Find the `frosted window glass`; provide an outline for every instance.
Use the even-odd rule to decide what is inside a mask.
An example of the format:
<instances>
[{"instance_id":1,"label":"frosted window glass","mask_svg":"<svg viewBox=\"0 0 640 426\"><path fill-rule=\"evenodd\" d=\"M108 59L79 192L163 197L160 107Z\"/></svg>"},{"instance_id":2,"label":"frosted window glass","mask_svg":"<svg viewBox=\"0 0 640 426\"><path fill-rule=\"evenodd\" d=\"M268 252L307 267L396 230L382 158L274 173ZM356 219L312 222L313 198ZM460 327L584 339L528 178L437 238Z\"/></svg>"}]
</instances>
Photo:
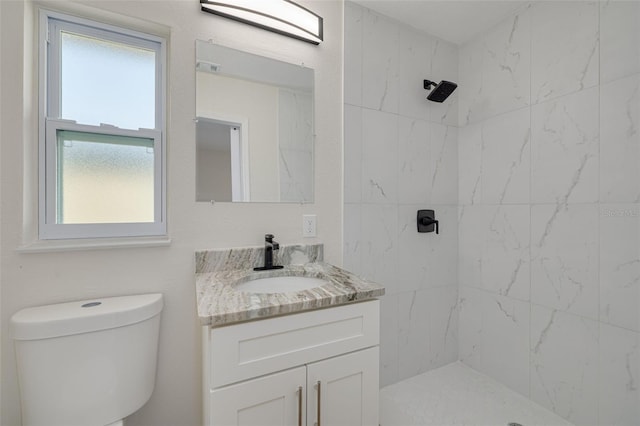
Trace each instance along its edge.
<instances>
[{"instance_id":1,"label":"frosted window glass","mask_svg":"<svg viewBox=\"0 0 640 426\"><path fill-rule=\"evenodd\" d=\"M105 135L81 132L57 130L57 156L58 160L57 179L57 223L64 224L154 222L154 170L153 139Z\"/></svg>"},{"instance_id":2,"label":"frosted window glass","mask_svg":"<svg viewBox=\"0 0 640 426\"><path fill-rule=\"evenodd\" d=\"M156 51L62 31L61 36L61 84L60 103L61 113L60 118L74 120L82 124L98 125L104 123L128 129L149 128L156 128L155 117Z\"/></svg>"}]
</instances>

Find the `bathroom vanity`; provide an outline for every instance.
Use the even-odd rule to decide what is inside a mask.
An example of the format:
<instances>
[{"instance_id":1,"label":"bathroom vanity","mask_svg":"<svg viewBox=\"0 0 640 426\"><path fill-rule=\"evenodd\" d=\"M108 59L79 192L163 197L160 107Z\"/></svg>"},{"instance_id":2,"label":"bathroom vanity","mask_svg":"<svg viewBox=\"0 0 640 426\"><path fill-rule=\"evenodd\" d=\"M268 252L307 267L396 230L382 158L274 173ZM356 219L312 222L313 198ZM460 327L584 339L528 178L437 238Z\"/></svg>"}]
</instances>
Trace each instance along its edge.
<instances>
[{"instance_id":1,"label":"bathroom vanity","mask_svg":"<svg viewBox=\"0 0 640 426\"><path fill-rule=\"evenodd\" d=\"M252 267L261 264L261 248L254 248L198 252L196 256L196 280L198 311L203 337L203 401L205 425L287 425L328 426L335 425L378 425L379 349L379 301L375 298L384 295L384 288L322 261L322 245L306 246L282 246L279 261L286 267L275 271L253 272ZM322 285L288 291L282 288L274 289L279 277L294 278L298 285L306 280L322 280ZM253 281L257 284L250 287L242 285Z\"/></svg>"}]
</instances>

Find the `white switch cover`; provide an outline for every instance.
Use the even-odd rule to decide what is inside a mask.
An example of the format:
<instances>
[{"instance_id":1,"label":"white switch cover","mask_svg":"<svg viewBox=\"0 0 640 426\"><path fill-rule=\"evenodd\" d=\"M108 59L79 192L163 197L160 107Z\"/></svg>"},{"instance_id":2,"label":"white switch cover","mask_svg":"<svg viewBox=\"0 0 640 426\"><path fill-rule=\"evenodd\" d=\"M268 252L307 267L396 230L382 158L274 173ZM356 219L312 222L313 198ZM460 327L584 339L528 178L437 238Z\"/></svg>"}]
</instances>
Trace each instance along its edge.
<instances>
[{"instance_id":1,"label":"white switch cover","mask_svg":"<svg viewBox=\"0 0 640 426\"><path fill-rule=\"evenodd\" d=\"M317 237L316 226L316 215L303 215L303 234L302 232L303 237Z\"/></svg>"}]
</instances>

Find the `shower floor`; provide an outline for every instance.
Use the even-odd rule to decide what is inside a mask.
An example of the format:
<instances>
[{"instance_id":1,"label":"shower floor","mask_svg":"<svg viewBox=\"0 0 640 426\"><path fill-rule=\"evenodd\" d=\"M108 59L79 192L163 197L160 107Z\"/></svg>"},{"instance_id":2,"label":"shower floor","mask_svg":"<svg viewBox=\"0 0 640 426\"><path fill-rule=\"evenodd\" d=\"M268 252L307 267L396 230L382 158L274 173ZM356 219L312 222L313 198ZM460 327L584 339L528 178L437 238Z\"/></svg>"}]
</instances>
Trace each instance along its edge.
<instances>
[{"instance_id":1,"label":"shower floor","mask_svg":"<svg viewBox=\"0 0 640 426\"><path fill-rule=\"evenodd\" d=\"M510 423L517 423L523 426L543 425L548 426L573 425L557 415L503 385L459 362L456 362L383 388L380 392L380 426L452 426L456 425L479 426L506 426Z\"/></svg>"}]
</instances>

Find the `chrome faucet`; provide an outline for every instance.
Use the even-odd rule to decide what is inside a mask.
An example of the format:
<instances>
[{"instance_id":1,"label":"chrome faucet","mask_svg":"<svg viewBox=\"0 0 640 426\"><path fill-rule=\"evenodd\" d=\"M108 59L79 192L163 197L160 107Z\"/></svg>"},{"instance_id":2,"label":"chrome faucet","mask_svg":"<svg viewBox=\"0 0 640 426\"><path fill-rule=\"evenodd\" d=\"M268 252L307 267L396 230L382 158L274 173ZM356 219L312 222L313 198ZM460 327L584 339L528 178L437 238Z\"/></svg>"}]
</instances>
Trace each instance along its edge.
<instances>
[{"instance_id":1,"label":"chrome faucet","mask_svg":"<svg viewBox=\"0 0 640 426\"><path fill-rule=\"evenodd\" d=\"M256 267L253 269L257 271L262 270L281 269L284 267L280 265L274 265L274 251L279 251L279 243L273 240L274 236L271 234L265 234L264 261L264 266L260 267Z\"/></svg>"}]
</instances>

